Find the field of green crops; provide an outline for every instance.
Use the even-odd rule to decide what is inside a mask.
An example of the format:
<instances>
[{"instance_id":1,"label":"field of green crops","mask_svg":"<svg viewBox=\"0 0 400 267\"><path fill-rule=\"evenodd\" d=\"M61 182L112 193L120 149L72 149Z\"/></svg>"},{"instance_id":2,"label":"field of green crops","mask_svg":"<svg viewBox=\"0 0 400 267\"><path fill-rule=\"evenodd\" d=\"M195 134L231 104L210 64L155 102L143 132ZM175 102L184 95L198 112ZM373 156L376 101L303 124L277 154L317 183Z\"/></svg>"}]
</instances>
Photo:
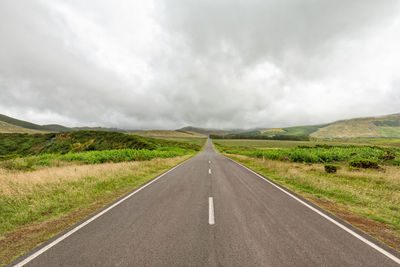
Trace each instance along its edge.
<instances>
[{"instance_id":1,"label":"field of green crops","mask_svg":"<svg viewBox=\"0 0 400 267\"><path fill-rule=\"evenodd\" d=\"M235 154L267 159L305 163L336 163L345 162L353 160L369 160L380 164L400 166L400 148L393 148L374 146L333 145L316 145L306 146L302 144L296 147L275 149L262 149L254 147L244 146L232 146L232 144L228 144L215 141L215 144L221 152L229 154Z\"/></svg>"},{"instance_id":2,"label":"field of green crops","mask_svg":"<svg viewBox=\"0 0 400 267\"><path fill-rule=\"evenodd\" d=\"M155 158L165 158L181 156L194 153L197 151L178 148L168 148L161 150L151 150L143 149L139 150L133 149L106 150L100 151L91 151L75 153L59 154L44 154L16 159L9 160L0 162L0 166L6 169L25 170L33 170L39 166L52 166L59 165L60 161L75 162L85 164L96 164L108 162L113 162L138 161L149 160Z\"/></svg>"}]
</instances>

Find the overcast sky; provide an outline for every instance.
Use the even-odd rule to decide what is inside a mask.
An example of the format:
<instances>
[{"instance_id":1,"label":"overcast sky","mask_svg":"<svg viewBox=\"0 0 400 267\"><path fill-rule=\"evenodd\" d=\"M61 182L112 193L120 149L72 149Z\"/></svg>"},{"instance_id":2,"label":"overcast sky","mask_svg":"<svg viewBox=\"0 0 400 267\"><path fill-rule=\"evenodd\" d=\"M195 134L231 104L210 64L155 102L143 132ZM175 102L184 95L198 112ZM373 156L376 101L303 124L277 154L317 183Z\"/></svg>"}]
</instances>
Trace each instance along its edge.
<instances>
[{"instance_id":1,"label":"overcast sky","mask_svg":"<svg viewBox=\"0 0 400 267\"><path fill-rule=\"evenodd\" d=\"M126 1L36 0L28 1L0 0L0 113L41 124L57 123L69 126L96 125L134 129L157 128L177 128L188 125L225 128L272 127L323 123L340 119L400 112L400 0L205 0Z\"/></svg>"}]
</instances>

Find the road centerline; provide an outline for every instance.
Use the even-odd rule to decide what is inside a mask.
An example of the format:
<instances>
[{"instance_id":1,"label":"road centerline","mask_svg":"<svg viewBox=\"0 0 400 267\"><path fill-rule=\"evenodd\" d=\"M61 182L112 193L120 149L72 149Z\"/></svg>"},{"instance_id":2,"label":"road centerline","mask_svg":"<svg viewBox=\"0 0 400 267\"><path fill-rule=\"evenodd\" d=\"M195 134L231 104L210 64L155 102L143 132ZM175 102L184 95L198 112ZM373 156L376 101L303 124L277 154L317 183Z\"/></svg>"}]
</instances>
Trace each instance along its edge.
<instances>
[{"instance_id":1,"label":"road centerline","mask_svg":"<svg viewBox=\"0 0 400 267\"><path fill-rule=\"evenodd\" d=\"M211 197L209 197L209 223L210 225L214 225L215 224L214 211L213 198Z\"/></svg>"}]
</instances>

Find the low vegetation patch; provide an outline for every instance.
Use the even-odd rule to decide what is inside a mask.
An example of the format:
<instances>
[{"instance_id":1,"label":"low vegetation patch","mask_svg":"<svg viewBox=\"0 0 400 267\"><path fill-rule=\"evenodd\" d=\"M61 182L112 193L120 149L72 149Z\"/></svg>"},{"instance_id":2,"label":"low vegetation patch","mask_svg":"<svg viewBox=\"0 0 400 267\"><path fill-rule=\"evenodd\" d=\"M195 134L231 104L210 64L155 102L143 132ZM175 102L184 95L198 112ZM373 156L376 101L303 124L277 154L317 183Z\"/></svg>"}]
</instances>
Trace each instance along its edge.
<instances>
[{"instance_id":1,"label":"low vegetation patch","mask_svg":"<svg viewBox=\"0 0 400 267\"><path fill-rule=\"evenodd\" d=\"M369 169L367 168L374 169L378 169L380 168L378 163L376 161L368 159L359 159L355 160L351 160L349 163L350 166L356 168L360 168Z\"/></svg>"},{"instance_id":2,"label":"low vegetation patch","mask_svg":"<svg viewBox=\"0 0 400 267\"><path fill-rule=\"evenodd\" d=\"M294 162L311 163L322 163L345 162L357 162L361 164L359 167L364 168L379 168L379 166L375 167L377 164L400 165L400 150L397 148L387 148L375 146L355 146L343 145L337 146L322 144L324 145L306 146L299 146L294 148L282 149L256 149L245 147L231 147L217 142L216 145L220 151L230 154L236 154L260 158L264 158L274 160L290 161Z\"/></svg>"},{"instance_id":3,"label":"low vegetation patch","mask_svg":"<svg viewBox=\"0 0 400 267\"><path fill-rule=\"evenodd\" d=\"M139 150L131 149L109 150L97 151L90 151L77 153L57 154L44 154L22 158L13 159L0 162L0 168L12 170L16 170L31 171L43 166L58 166L63 165L63 162L75 162L83 164L98 164L108 162L140 161L156 158L166 158L186 155L195 153L197 151L178 148L163 148L165 149L151 150L143 149Z\"/></svg>"},{"instance_id":4,"label":"low vegetation patch","mask_svg":"<svg viewBox=\"0 0 400 267\"><path fill-rule=\"evenodd\" d=\"M336 165L330 164L326 164L324 167L326 173L336 173L338 169L338 166Z\"/></svg>"},{"instance_id":5,"label":"low vegetation patch","mask_svg":"<svg viewBox=\"0 0 400 267\"><path fill-rule=\"evenodd\" d=\"M200 150L202 145L191 143L145 137L134 135L114 132L100 131L74 131L74 132L39 134L0 134L0 156L12 155L22 157L31 155L50 154L48 153L61 154L74 153L88 151L117 150L120 149L140 149L155 150L161 148L169 147L194 150Z\"/></svg>"}]
</instances>

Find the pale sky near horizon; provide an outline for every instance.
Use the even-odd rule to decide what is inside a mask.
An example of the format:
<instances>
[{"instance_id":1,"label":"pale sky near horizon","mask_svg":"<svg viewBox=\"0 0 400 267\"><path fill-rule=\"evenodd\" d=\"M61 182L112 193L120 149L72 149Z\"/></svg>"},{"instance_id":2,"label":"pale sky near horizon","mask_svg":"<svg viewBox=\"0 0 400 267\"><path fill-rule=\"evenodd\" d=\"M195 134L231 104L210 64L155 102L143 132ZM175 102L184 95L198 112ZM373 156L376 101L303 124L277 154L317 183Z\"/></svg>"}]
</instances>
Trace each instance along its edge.
<instances>
[{"instance_id":1,"label":"pale sky near horizon","mask_svg":"<svg viewBox=\"0 0 400 267\"><path fill-rule=\"evenodd\" d=\"M0 113L41 124L59 123L68 126L99 126L132 129L174 129L189 125L202 127L231 128L275 127L324 123L342 119L396 113L400 111L400 1L394 0L318 0L171 0L121 1L38 0L26 1L0 0Z\"/></svg>"}]
</instances>

